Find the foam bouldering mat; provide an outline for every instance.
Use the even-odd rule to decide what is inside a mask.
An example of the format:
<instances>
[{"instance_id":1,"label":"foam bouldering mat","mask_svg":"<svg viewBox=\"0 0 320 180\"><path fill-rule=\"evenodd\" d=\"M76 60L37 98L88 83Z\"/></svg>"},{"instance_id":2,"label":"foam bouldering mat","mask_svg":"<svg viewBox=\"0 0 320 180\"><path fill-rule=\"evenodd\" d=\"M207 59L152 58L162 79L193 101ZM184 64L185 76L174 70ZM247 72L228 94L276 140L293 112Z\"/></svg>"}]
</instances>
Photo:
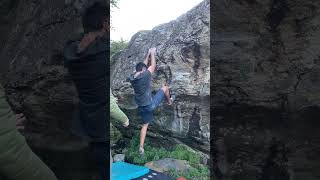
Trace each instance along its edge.
<instances>
[{"instance_id":1,"label":"foam bouldering mat","mask_svg":"<svg viewBox=\"0 0 320 180\"><path fill-rule=\"evenodd\" d=\"M114 162L116 163L112 163L112 179L115 180L129 180L137 178L149 173L150 171L147 167L141 166L139 166L123 162Z\"/></svg>"},{"instance_id":2,"label":"foam bouldering mat","mask_svg":"<svg viewBox=\"0 0 320 180\"><path fill-rule=\"evenodd\" d=\"M150 171L146 174L140 177L133 179L134 180L176 180L162 173L157 172L150 169Z\"/></svg>"}]
</instances>

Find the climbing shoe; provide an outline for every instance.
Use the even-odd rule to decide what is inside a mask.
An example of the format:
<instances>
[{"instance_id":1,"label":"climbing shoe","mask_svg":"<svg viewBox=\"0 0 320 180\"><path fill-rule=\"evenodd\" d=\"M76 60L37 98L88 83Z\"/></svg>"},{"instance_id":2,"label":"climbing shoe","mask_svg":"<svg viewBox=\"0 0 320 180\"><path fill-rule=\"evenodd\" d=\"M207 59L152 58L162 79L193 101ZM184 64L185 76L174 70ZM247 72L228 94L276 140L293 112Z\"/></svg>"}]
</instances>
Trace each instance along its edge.
<instances>
[{"instance_id":1,"label":"climbing shoe","mask_svg":"<svg viewBox=\"0 0 320 180\"><path fill-rule=\"evenodd\" d=\"M139 148L139 154L143 156L144 154L144 148L140 147Z\"/></svg>"}]
</instances>

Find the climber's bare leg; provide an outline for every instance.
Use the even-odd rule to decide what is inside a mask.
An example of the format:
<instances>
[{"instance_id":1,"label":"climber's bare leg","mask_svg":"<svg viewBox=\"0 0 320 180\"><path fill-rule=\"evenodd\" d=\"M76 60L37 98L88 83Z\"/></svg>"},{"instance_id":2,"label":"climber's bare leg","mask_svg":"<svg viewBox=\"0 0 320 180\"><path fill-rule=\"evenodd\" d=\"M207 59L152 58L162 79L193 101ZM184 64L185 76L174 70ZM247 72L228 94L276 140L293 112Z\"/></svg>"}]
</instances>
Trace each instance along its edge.
<instances>
[{"instance_id":1,"label":"climber's bare leg","mask_svg":"<svg viewBox=\"0 0 320 180\"><path fill-rule=\"evenodd\" d=\"M168 106L169 105L173 104L172 103L172 99L171 101L169 87L166 85L165 85L160 89L162 89L165 95Z\"/></svg>"},{"instance_id":2,"label":"climber's bare leg","mask_svg":"<svg viewBox=\"0 0 320 180\"><path fill-rule=\"evenodd\" d=\"M140 144L139 151L142 155L144 152L144 143L146 135L147 130L149 123L146 123L145 125L144 123L141 129L140 136Z\"/></svg>"}]
</instances>

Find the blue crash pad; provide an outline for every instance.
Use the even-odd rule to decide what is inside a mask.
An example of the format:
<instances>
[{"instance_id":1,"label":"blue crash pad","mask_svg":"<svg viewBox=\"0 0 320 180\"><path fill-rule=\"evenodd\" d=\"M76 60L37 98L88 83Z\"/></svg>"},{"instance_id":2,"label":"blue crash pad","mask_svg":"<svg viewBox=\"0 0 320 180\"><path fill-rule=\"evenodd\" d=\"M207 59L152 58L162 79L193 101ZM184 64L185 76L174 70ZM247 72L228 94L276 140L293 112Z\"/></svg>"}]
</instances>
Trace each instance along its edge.
<instances>
[{"instance_id":1,"label":"blue crash pad","mask_svg":"<svg viewBox=\"0 0 320 180\"><path fill-rule=\"evenodd\" d=\"M140 177L148 173L149 173L149 169L147 167L139 166L122 162L114 162L116 163L112 163L112 179L115 180L129 180Z\"/></svg>"}]
</instances>

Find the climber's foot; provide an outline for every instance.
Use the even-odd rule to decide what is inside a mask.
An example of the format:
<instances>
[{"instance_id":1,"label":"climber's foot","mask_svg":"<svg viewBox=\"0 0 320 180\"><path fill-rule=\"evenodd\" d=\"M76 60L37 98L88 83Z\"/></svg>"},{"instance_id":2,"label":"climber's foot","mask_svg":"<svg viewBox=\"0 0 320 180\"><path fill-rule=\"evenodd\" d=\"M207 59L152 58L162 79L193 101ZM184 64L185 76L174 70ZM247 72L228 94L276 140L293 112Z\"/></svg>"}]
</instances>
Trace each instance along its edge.
<instances>
[{"instance_id":1,"label":"climber's foot","mask_svg":"<svg viewBox=\"0 0 320 180\"><path fill-rule=\"evenodd\" d=\"M144 155L144 148L143 147L139 147L139 153L140 155Z\"/></svg>"},{"instance_id":2,"label":"climber's foot","mask_svg":"<svg viewBox=\"0 0 320 180\"><path fill-rule=\"evenodd\" d=\"M171 101L167 102L168 105L172 105L175 99L175 95L171 95L170 100Z\"/></svg>"}]
</instances>

